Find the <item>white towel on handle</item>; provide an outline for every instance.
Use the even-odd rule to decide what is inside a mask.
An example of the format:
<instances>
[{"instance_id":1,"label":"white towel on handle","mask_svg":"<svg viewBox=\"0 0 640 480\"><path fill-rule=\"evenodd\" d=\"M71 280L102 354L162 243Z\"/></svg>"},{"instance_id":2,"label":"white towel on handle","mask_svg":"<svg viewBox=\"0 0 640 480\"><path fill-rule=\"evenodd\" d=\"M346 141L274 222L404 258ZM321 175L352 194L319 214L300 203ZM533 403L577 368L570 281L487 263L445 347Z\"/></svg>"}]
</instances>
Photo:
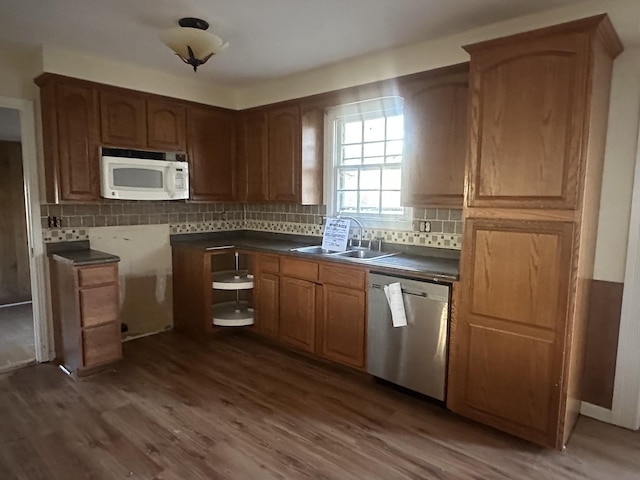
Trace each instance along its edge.
<instances>
[{"instance_id":1,"label":"white towel on handle","mask_svg":"<svg viewBox=\"0 0 640 480\"><path fill-rule=\"evenodd\" d=\"M392 321L393 327L399 327L406 326L407 322L402 293L401 284L397 282L384 286L384 292L388 302L392 317Z\"/></svg>"}]
</instances>

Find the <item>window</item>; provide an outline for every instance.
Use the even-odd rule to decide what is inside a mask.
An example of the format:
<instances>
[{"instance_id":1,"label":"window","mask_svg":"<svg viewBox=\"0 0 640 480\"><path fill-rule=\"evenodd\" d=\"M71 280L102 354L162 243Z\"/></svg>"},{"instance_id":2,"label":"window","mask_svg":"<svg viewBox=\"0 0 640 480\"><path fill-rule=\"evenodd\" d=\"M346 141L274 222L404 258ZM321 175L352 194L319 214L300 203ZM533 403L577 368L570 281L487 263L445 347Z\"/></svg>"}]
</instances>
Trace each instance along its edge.
<instances>
[{"instance_id":1,"label":"window","mask_svg":"<svg viewBox=\"0 0 640 480\"><path fill-rule=\"evenodd\" d=\"M334 215L338 213L355 216L368 227L410 228L410 210L401 206L401 175L403 152L404 119L402 109L402 99L398 97L388 97L337 107L328 111L327 120L327 161L326 195L329 214Z\"/></svg>"}]
</instances>

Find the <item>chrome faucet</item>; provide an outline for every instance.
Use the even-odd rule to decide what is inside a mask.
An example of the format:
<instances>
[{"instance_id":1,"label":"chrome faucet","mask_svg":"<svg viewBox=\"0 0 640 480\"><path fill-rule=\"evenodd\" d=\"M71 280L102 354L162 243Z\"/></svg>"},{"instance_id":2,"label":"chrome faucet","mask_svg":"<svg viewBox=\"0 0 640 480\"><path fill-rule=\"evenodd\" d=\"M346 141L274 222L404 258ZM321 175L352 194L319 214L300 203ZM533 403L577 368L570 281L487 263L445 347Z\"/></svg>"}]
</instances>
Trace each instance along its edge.
<instances>
[{"instance_id":1,"label":"chrome faucet","mask_svg":"<svg viewBox=\"0 0 640 480\"><path fill-rule=\"evenodd\" d=\"M349 219L352 220L356 223L359 228L358 247L362 247L363 233L364 229L362 223L356 218L352 216L343 215L340 212L337 214L337 218Z\"/></svg>"}]
</instances>

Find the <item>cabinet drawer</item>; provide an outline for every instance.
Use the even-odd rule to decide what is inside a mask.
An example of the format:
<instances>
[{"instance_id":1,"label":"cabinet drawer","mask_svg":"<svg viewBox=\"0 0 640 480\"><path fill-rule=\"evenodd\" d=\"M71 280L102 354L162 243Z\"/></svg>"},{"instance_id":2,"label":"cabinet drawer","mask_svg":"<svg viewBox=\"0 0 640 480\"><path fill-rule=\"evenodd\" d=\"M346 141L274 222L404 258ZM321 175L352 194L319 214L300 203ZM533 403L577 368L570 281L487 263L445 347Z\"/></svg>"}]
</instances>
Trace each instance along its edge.
<instances>
[{"instance_id":1,"label":"cabinet drawer","mask_svg":"<svg viewBox=\"0 0 640 480\"><path fill-rule=\"evenodd\" d=\"M80 315L83 328L91 327L111 322L117 322L119 316L118 285L105 285L105 286L83 289L79 291L80 299Z\"/></svg>"},{"instance_id":2,"label":"cabinet drawer","mask_svg":"<svg viewBox=\"0 0 640 480\"><path fill-rule=\"evenodd\" d=\"M79 287L87 287L112 283L117 283L118 272L116 263L109 265L104 265L96 267L84 267L78 269Z\"/></svg>"},{"instance_id":3,"label":"cabinet drawer","mask_svg":"<svg viewBox=\"0 0 640 480\"><path fill-rule=\"evenodd\" d=\"M82 334L83 352L83 364L85 368L97 366L119 360L121 357L121 343L120 324L114 323L89 329L83 330Z\"/></svg>"},{"instance_id":4,"label":"cabinet drawer","mask_svg":"<svg viewBox=\"0 0 640 480\"><path fill-rule=\"evenodd\" d=\"M324 265L320 264L320 279L321 283L363 290L365 289L366 273L363 269L357 269L340 266L334 266Z\"/></svg>"},{"instance_id":5,"label":"cabinet drawer","mask_svg":"<svg viewBox=\"0 0 640 480\"><path fill-rule=\"evenodd\" d=\"M318 264L314 262L303 261L290 258L282 258L280 263L281 273L288 276L316 282L318 279Z\"/></svg>"},{"instance_id":6,"label":"cabinet drawer","mask_svg":"<svg viewBox=\"0 0 640 480\"><path fill-rule=\"evenodd\" d=\"M257 269L259 272L270 273L278 274L280 270L280 261L278 257L272 256L262 255L257 256Z\"/></svg>"}]
</instances>

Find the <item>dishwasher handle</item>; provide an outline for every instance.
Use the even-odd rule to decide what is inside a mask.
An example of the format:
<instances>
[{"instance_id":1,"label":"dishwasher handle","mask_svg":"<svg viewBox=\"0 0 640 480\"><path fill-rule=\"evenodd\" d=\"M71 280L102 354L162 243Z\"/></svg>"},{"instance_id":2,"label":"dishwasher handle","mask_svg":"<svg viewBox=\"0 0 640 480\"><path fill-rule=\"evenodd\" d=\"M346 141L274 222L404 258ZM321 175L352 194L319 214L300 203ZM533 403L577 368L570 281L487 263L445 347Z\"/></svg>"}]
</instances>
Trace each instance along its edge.
<instances>
[{"instance_id":1,"label":"dishwasher handle","mask_svg":"<svg viewBox=\"0 0 640 480\"><path fill-rule=\"evenodd\" d=\"M410 290L405 288L401 288L402 294L410 295L424 298L436 301L448 302L448 298L436 295L431 295L426 292L419 292ZM383 289L383 285L372 283L370 288L377 289Z\"/></svg>"}]
</instances>

